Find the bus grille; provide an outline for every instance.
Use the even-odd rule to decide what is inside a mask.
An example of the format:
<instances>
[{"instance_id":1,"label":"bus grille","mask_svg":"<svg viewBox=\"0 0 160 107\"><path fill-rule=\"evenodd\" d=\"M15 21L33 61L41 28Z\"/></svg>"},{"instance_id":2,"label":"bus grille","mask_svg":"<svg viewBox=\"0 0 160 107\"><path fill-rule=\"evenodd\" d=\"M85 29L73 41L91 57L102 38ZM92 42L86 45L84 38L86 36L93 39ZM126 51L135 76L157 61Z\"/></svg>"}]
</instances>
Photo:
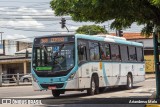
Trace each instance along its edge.
<instances>
[{"instance_id":1,"label":"bus grille","mask_svg":"<svg viewBox=\"0 0 160 107\"><path fill-rule=\"evenodd\" d=\"M57 88L62 88L64 84L65 83L61 83L59 84L40 84L42 88L48 88L50 85L50 87L55 86Z\"/></svg>"}]
</instances>

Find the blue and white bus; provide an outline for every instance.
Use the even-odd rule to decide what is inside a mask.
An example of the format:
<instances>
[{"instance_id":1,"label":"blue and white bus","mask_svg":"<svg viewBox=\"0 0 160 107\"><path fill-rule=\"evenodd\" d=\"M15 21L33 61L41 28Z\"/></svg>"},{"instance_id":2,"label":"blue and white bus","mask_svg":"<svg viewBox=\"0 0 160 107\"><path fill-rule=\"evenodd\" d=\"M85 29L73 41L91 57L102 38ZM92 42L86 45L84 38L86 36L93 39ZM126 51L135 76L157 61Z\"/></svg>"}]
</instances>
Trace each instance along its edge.
<instances>
[{"instance_id":1,"label":"blue and white bus","mask_svg":"<svg viewBox=\"0 0 160 107\"><path fill-rule=\"evenodd\" d=\"M141 82L145 80L145 70L143 50L143 44L135 42L127 41L125 38L112 36L108 35L104 36L95 35L73 34L74 35L68 34L64 34L60 35L55 35L40 37L35 38L34 41L32 55L32 69L33 83L34 90L51 90L54 97L58 97L60 94L64 94L65 91L71 91L75 90L81 91L86 90L89 95L99 94L97 93L107 87L120 86L125 86L128 90L132 88L134 83Z\"/></svg>"}]
</instances>

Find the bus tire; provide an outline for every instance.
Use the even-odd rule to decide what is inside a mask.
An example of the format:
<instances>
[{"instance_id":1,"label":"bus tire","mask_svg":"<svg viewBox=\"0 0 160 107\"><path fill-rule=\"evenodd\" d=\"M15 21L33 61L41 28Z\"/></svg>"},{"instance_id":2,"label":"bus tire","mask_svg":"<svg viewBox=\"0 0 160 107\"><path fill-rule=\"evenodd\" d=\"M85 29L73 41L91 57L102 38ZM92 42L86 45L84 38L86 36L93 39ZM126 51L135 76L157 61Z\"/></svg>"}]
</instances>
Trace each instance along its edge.
<instances>
[{"instance_id":1,"label":"bus tire","mask_svg":"<svg viewBox=\"0 0 160 107\"><path fill-rule=\"evenodd\" d=\"M52 90L52 95L55 97L59 97L61 93L59 90Z\"/></svg>"},{"instance_id":2,"label":"bus tire","mask_svg":"<svg viewBox=\"0 0 160 107\"><path fill-rule=\"evenodd\" d=\"M131 89L133 88L133 79L131 74L128 74L127 77L127 82L126 89L130 90Z\"/></svg>"},{"instance_id":3,"label":"bus tire","mask_svg":"<svg viewBox=\"0 0 160 107\"><path fill-rule=\"evenodd\" d=\"M93 76L92 76L91 80L90 87L91 88L87 89L87 94L90 95L98 94L99 92L99 86L97 78L99 77Z\"/></svg>"}]
</instances>

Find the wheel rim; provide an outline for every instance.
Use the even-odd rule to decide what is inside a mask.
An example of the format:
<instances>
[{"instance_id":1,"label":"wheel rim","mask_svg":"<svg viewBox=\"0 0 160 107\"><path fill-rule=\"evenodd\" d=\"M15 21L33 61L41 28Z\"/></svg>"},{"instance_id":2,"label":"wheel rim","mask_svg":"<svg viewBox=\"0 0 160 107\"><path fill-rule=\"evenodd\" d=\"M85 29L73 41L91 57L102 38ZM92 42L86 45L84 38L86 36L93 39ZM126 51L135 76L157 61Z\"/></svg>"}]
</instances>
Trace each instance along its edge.
<instances>
[{"instance_id":1,"label":"wheel rim","mask_svg":"<svg viewBox=\"0 0 160 107\"><path fill-rule=\"evenodd\" d=\"M92 81L92 91L94 94L95 90L95 83L96 82Z\"/></svg>"},{"instance_id":2,"label":"wheel rim","mask_svg":"<svg viewBox=\"0 0 160 107\"><path fill-rule=\"evenodd\" d=\"M129 84L128 82L128 84L131 89L132 86L132 81L130 76L128 79Z\"/></svg>"}]
</instances>

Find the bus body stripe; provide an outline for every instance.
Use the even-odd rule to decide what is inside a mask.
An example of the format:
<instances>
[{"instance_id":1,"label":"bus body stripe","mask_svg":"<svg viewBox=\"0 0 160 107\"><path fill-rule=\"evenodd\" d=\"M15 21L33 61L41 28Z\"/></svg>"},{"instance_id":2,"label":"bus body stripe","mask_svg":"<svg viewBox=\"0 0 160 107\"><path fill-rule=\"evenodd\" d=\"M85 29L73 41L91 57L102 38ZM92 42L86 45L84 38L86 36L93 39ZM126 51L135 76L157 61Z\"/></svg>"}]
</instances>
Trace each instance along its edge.
<instances>
[{"instance_id":1,"label":"bus body stripe","mask_svg":"<svg viewBox=\"0 0 160 107\"><path fill-rule=\"evenodd\" d=\"M102 66L104 79L106 86L109 85L109 84L106 74L105 66L103 62L102 61Z\"/></svg>"}]
</instances>

